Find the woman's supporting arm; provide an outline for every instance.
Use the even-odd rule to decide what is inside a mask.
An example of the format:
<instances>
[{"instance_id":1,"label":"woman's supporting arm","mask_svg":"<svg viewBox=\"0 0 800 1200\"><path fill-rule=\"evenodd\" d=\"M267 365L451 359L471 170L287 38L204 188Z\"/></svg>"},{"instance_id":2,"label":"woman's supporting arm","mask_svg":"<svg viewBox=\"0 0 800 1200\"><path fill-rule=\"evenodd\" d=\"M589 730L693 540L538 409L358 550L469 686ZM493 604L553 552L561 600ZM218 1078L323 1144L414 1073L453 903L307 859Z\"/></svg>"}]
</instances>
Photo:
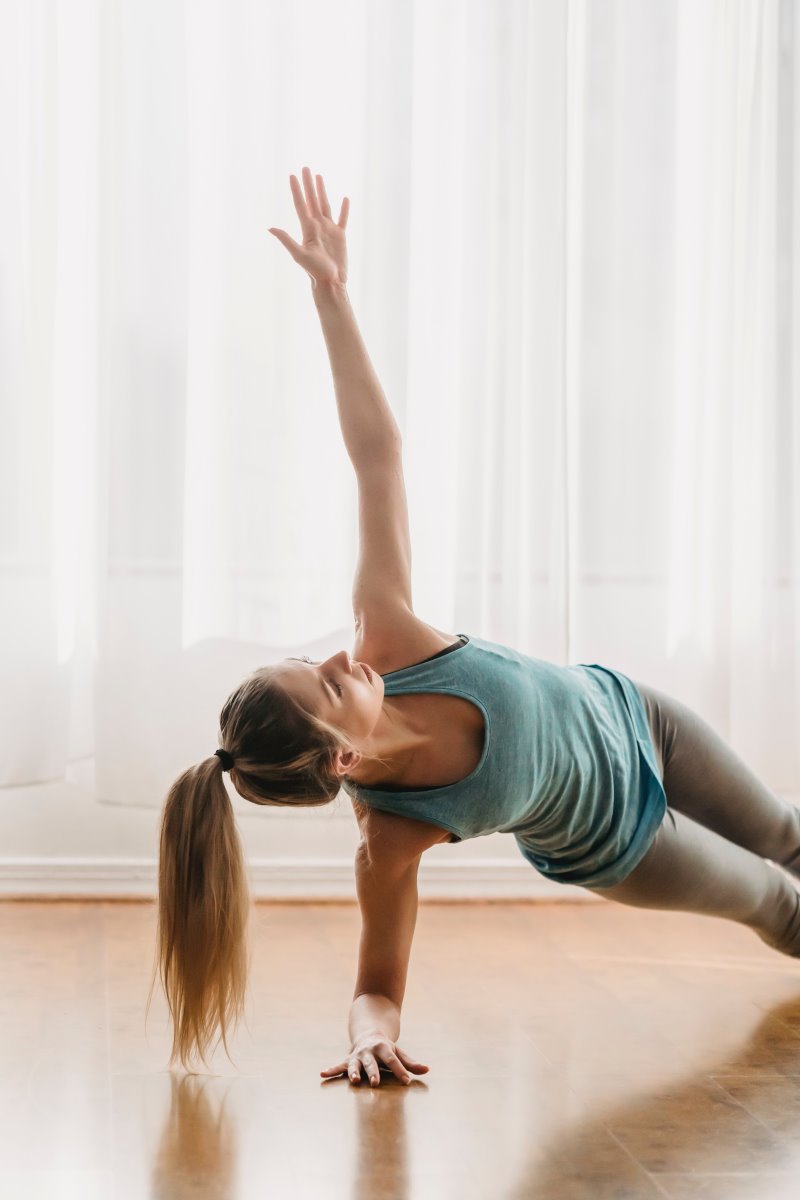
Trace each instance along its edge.
<instances>
[{"instance_id":1,"label":"woman's supporting arm","mask_svg":"<svg viewBox=\"0 0 800 1200\"><path fill-rule=\"evenodd\" d=\"M333 375L339 418L346 449L356 471L372 462L387 449L394 451L402 444L400 430L368 355L345 287L339 284L317 283L312 289L326 344Z\"/></svg>"}]
</instances>

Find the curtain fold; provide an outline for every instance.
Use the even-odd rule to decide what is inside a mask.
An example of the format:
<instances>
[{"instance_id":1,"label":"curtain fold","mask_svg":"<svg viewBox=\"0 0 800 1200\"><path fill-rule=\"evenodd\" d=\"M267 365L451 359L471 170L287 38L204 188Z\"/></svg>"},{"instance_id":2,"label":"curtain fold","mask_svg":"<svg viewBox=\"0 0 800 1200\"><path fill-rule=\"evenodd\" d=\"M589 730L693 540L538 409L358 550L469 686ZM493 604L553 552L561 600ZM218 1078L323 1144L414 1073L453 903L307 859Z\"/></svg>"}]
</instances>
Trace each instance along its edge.
<instances>
[{"instance_id":1,"label":"curtain fold","mask_svg":"<svg viewBox=\"0 0 800 1200\"><path fill-rule=\"evenodd\" d=\"M106 0L8 0L0 6L0 660L0 787L34 784L89 769L98 801L158 807L176 774L215 749L221 703L245 673L288 654L326 655L353 642L350 595L357 554L357 497L309 282L266 231L295 222L287 178L305 165L324 174L333 204L351 196L349 292L371 357L403 432L416 613L439 629L495 639L554 662L605 662L696 707L776 792L800 797L800 237L800 20L790 0L569 0L569 4L342 0L341 5Z\"/></svg>"}]
</instances>

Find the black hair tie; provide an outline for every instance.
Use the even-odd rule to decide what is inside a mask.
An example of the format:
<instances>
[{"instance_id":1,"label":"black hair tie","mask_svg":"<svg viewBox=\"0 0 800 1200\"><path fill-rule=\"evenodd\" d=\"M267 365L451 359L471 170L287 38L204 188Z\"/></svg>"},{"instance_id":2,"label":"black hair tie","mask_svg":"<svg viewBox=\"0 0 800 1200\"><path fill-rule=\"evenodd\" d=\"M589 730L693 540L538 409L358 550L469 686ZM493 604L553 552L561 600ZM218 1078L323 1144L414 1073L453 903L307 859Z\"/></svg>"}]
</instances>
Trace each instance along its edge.
<instances>
[{"instance_id":1,"label":"black hair tie","mask_svg":"<svg viewBox=\"0 0 800 1200\"><path fill-rule=\"evenodd\" d=\"M234 759L226 750L222 749L215 750L215 755L219 757L222 763L222 771L230 771L234 764Z\"/></svg>"}]
</instances>

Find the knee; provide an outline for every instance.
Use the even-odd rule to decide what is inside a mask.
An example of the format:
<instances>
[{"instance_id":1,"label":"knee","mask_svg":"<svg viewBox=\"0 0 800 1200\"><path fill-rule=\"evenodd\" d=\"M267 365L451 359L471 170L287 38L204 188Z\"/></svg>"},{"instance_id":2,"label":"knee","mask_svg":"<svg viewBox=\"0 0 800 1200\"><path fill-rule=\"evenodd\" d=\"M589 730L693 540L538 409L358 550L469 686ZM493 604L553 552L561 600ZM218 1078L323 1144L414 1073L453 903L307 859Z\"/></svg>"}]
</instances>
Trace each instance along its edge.
<instances>
[{"instance_id":1,"label":"knee","mask_svg":"<svg viewBox=\"0 0 800 1200\"><path fill-rule=\"evenodd\" d=\"M764 942L780 952L793 957L800 957L800 892L783 876L778 868L773 868L779 883L777 894L770 896L770 905L768 911L761 910L751 925Z\"/></svg>"},{"instance_id":2,"label":"knee","mask_svg":"<svg viewBox=\"0 0 800 1200\"><path fill-rule=\"evenodd\" d=\"M793 875L800 878L800 808L792 804L787 804L787 827L785 835L781 840L783 846L785 846L785 851L777 861L785 869Z\"/></svg>"}]
</instances>

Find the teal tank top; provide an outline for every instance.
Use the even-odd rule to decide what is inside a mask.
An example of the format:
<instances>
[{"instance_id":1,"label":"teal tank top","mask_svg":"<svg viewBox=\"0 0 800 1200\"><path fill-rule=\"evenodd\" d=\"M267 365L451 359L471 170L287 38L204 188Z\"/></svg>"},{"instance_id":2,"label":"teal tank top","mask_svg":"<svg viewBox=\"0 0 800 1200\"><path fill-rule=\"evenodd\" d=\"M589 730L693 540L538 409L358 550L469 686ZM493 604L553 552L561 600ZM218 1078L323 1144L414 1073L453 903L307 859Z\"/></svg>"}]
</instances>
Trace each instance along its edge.
<instances>
[{"instance_id":1,"label":"teal tank top","mask_svg":"<svg viewBox=\"0 0 800 1200\"><path fill-rule=\"evenodd\" d=\"M483 713L485 728L483 751L475 769L460 782L434 788L397 790L364 787L344 778L344 790L376 809L425 821L447 829L460 841L497 832L512 833L523 856L545 877L560 882L602 887L619 883L646 854L668 806L643 701L633 682L622 673L597 664L557 665L495 642L460 634L460 641L420 663L384 674L385 696L432 692L458 695L474 702Z\"/></svg>"}]
</instances>

